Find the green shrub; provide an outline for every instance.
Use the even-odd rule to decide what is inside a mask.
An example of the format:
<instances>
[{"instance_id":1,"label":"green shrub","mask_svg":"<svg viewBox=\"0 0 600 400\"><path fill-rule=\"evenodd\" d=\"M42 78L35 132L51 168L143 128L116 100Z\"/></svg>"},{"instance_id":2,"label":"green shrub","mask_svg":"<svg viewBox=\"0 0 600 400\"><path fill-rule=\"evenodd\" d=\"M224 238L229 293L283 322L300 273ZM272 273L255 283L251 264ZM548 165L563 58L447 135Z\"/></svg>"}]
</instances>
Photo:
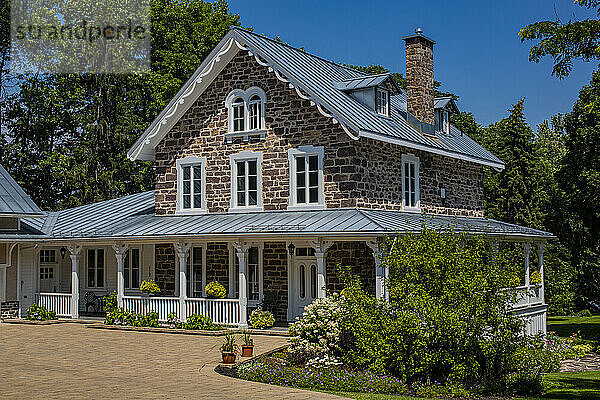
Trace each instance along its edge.
<instances>
[{"instance_id":1,"label":"green shrub","mask_svg":"<svg viewBox=\"0 0 600 400\"><path fill-rule=\"evenodd\" d=\"M226 290L224 286L220 283L216 281L211 281L213 282L208 283L205 288L206 296L209 298L222 299L226 297Z\"/></svg>"},{"instance_id":2,"label":"green shrub","mask_svg":"<svg viewBox=\"0 0 600 400\"><path fill-rule=\"evenodd\" d=\"M109 312L107 312L104 323L108 325L133 326L134 327L160 327L158 313L154 311L151 311L146 314L138 314L118 307Z\"/></svg>"},{"instance_id":3,"label":"green shrub","mask_svg":"<svg viewBox=\"0 0 600 400\"><path fill-rule=\"evenodd\" d=\"M154 280L150 279L149 280L145 280L141 282L140 289L142 292L150 294L155 294L160 293L160 288Z\"/></svg>"},{"instance_id":4,"label":"green shrub","mask_svg":"<svg viewBox=\"0 0 600 400\"><path fill-rule=\"evenodd\" d=\"M268 311L264 311L258 307L251 313L250 318L250 323L253 328L258 329L267 329L273 327L275 321L274 317L272 313Z\"/></svg>"},{"instance_id":5,"label":"green shrub","mask_svg":"<svg viewBox=\"0 0 600 400\"><path fill-rule=\"evenodd\" d=\"M219 330L223 328L215 324L209 317L202 315L197 314L188 316L186 321L184 323L172 313L170 313L167 318L167 323L170 329L171 328L193 330Z\"/></svg>"},{"instance_id":6,"label":"green shrub","mask_svg":"<svg viewBox=\"0 0 600 400\"><path fill-rule=\"evenodd\" d=\"M588 309L584 309L580 311L576 313L575 312L575 316L580 317L592 317L592 314L590 310Z\"/></svg>"},{"instance_id":7,"label":"green shrub","mask_svg":"<svg viewBox=\"0 0 600 400\"><path fill-rule=\"evenodd\" d=\"M49 320L56 320L57 316L55 312L49 310L44 306L39 305L34 303L28 309L26 313L25 319L30 320L44 321Z\"/></svg>"},{"instance_id":8,"label":"green shrub","mask_svg":"<svg viewBox=\"0 0 600 400\"><path fill-rule=\"evenodd\" d=\"M104 310L107 314L112 312L118 308L118 304L117 293L115 290L108 295L104 297Z\"/></svg>"},{"instance_id":9,"label":"green shrub","mask_svg":"<svg viewBox=\"0 0 600 400\"><path fill-rule=\"evenodd\" d=\"M390 394L404 394L408 392L407 386L400 380L392 376L378 375L368 371L350 371L339 368L311 368L288 365L280 361L267 360L243 364L237 368L238 377L243 379L271 384L301 388L345 392L360 392Z\"/></svg>"},{"instance_id":10,"label":"green shrub","mask_svg":"<svg viewBox=\"0 0 600 400\"><path fill-rule=\"evenodd\" d=\"M542 278L541 274L537 271L533 271L530 275L530 284L534 285L538 285L542 283Z\"/></svg>"}]
</instances>

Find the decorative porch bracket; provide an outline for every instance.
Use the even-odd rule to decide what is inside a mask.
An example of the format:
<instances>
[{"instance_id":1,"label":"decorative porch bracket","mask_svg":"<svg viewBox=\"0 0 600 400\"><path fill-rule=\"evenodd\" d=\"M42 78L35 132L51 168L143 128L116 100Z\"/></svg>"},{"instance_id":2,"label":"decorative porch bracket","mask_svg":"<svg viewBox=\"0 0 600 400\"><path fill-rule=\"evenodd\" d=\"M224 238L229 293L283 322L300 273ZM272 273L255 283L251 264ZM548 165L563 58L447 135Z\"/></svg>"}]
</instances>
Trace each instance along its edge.
<instances>
[{"instance_id":1,"label":"decorative porch bracket","mask_svg":"<svg viewBox=\"0 0 600 400\"><path fill-rule=\"evenodd\" d=\"M383 259L384 255L383 250L381 244L378 240L370 240L366 241L366 245L372 250L375 263L375 286L376 298L380 299L384 299L385 301L389 301L389 295L386 287L388 276L388 271L382 264Z\"/></svg>"},{"instance_id":2,"label":"decorative porch bracket","mask_svg":"<svg viewBox=\"0 0 600 400\"><path fill-rule=\"evenodd\" d=\"M129 245L121 243L114 243L112 246L113 250L114 250L117 263L117 295L118 307L123 307L124 285L124 259L125 255L129 248Z\"/></svg>"},{"instance_id":3,"label":"decorative porch bracket","mask_svg":"<svg viewBox=\"0 0 600 400\"><path fill-rule=\"evenodd\" d=\"M178 292L179 298L179 318L184 321L187 319L186 304L185 305L186 297L187 276L186 271L187 259L189 255L191 245L189 243L177 242L174 245L178 258L179 262L179 288Z\"/></svg>"},{"instance_id":4,"label":"decorative porch bracket","mask_svg":"<svg viewBox=\"0 0 600 400\"><path fill-rule=\"evenodd\" d=\"M82 249L81 246L75 244L71 244L66 247L70 253L71 262L72 266L71 283L71 317L74 319L79 317L79 267Z\"/></svg>"},{"instance_id":5,"label":"decorative porch bracket","mask_svg":"<svg viewBox=\"0 0 600 400\"><path fill-rule=\"evenodd\" d=\"M317 297L322 298L326 297L326 253L328 249L333 243L332 241L322 240L324 239L319 239L311 242L311 246L315 251L315 255L317 263Z\"/></svg>"},{"instance_id":6,"label":"decorative porch bracket","mask_svg":"<svg viewBox=\"0 0 600 400\"><path fill-rule=\"evenodd\" d=\"M247 306L248 302L247 295L247 283L246 274L248 250L250 246L247 242L239 240L233 243L233 247L235 248L239 266L239 287L238 291L239 297L239 304L240 314L239 323L240 327L244 328L248 327L247 312Z\"/></svg>"}]
</instances>

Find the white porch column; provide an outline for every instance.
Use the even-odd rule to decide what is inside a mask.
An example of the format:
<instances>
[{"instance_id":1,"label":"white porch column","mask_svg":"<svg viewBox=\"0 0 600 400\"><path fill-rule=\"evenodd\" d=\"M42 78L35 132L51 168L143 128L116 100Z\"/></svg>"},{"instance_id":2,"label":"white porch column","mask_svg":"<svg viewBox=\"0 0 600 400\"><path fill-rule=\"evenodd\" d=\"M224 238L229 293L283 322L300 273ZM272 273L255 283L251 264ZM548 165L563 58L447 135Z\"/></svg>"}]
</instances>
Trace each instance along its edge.
<instances>
[{"instance_id":1,"label":"white porch column","mask_svg":"<svg viewBox=\"0 0 600 400\"><path fill-rule=\"evenodd\" d=\"M530 257L531 243L527 243L523 244L525 263L525 285L528 289L529 288L530 284Z\"/></svg>"},{"instance_id":2,"label":"white porch column","mask_svg":"<svg viewBox=\"0 0 600 400\"><path fill-rule=\"evenodd\" d=\"M78 245L70 245L66 247L69 249L72 266L71 285L71 317L75 319L79 317L79 267L81 255L82 248Z\"/></svg>"},{"instance_id":3,"label":"white porch column","mask_svg":"<svg viewBox=\"0 0 600 400\"><path fill-rule=\"evenodd\" d=\"M247 295L247 280L246 275L247 261L247 257L249 245L246 242L238 241L233 243L238 258L239 270L239 276L238 281L239 285L238 292L239 298L240 316L239 321L240 327L244 328L248 326L247 313L247 306L248 302Z\"/></svg>"},{"instance_id":4,"label":"white porch column","mask_svg":"<svg viewBox=\"0 0 600 400\"><path fill-rule=\"evenodd\" d=\"M118 307L123 307L124 285L124 258L129 246L125 244L119 243L115 243L112 247L115 252L115 255L117 263L117 295Z\"/></svg>"},{"instance_id":5,"label":"white porch column","mask_svg":"<svg viewBox=\"0 0 600 400\"><path fill-rule=\"evenodd\" d=\"M187 263L187 259L189 255L190 244L188 243L176 242L174 245L176 250L179 261L179 283L178 289L179 301L179 318L184 321L187 319L186 306L185 302L187 295L186 291L187 281L186 267Z\"/></svg>"},{"instance_id":6,"label":"white porch column","mask_svg":"<svg viewBox=\"0 0 600 400\"><path fill-rule=\"evenodd\" d=\"M372 250L375 263L375 290L376 298L381 299L389 300L387 293L386 286L386 282L385 269L382 265L383 257L383 252L380 243L376 240L370 240L366 241L366 245Z\"/></svg>"},{"instance_id":7,"label":"white porch column","mask_svg":"<svg viewBox=\"0 0 600 400\"><path fill-rule=\"evenodd\" d=\"M541 277L540 298L543 304L545 302L544 289L545 289L544 274L544 265L543 261L544 257L544 251L545 243L542 242L538 243L538 255L539 273Z\"/></svg>"},{"instance_id":8,"label":"white porch column","mask_svg":"<svg viewBox=\"0 0 600 400\"><path fill-rule=\"evenodd\" d=\"M317 297L322 298L326 297L326 255L327 249L334 243L322 239L318 239L310 243L315 251L315 255L317 263Z\"/></svg>"}]
</instances>

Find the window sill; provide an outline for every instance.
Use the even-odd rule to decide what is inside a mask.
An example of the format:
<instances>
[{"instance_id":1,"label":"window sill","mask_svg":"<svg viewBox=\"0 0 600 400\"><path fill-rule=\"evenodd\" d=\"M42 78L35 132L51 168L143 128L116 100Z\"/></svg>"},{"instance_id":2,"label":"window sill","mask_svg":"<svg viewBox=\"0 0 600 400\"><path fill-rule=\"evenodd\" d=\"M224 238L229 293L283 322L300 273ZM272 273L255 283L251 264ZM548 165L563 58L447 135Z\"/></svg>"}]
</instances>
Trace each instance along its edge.
<instances>
[{"instance_id":1,"label":"window sill","mask_svg":"<svg viewBox=\"0 0 600 400\"><path fill-rule=\"evenodd\" d=\"M420 207L403 207L402 210L404 212L417 213L421 213L422 209L421 211Z\"/></svg>"},{"instance_id":2,"label":"window sill","mask_svg":"<svg viewBox=\"0 0 600 400\"><path fill-rule=\"evenodd\" d=\"M250 207L233 207L229 208L228 212L233 213L243 213L256 212L260 212L264 211L262 206L254 206Z\"/></svg>"},{"instance_id":3,"label":"window sill","mask_svg":"<svg viewBox=\"0 0 600 400\"><path fill-rule=\"evenodd\" d=\"M327 207L323 204L311 204L309 205L288 205L287 210L292 211L297 211L316 210L323 210Z\"/></svg>"},{"instance_id":4,"label":"window sill","mask_svg":"<svg viewBox=\"0 0 600 400\"><path fill-rule=\"evenodd\" d=\"M226 134L225 135L227 143L232 143L233 139L237 137L242 137L244 141L248 141L250 136L259 136L261 140L266 138L267 129L257 129L259 130L244 131L234 132L230 132Z\"/></svg>"},{"instance_id":5,"label":"window sill","mask_svg":"<svg viewBox=\"0 0 600 400\"><path fill-rule=\"evenodd\" d=\"M207 210L205 209L191 209L189 210L176 210L175 213L176 216L197 215L200 215L207 214Z\"/></svg>"}]
</instances>

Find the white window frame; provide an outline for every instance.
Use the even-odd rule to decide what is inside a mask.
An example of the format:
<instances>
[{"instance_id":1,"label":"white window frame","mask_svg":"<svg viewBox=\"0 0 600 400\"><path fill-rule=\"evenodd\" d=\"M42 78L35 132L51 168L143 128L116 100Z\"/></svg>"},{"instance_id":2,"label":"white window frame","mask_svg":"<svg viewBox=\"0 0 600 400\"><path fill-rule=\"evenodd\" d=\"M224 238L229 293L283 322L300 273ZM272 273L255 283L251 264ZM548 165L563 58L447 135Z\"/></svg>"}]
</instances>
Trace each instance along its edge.
<instances>
[{"instance_id":1,"label":"white window frame","mask_svg":"<svg viewBox=\"0 0 600 400\"><path fill-rule=\"evenodd\" d=\"M420 170L420 162L419 157L412 154L403 154L401 158L402 166L401 165L402 195L402 206L403 210L410 211L420 211ZM415 206L405 206L405 195L406 191L405 182L405 163L411 163L415 165Z\"/></svg>"},{"instance_id":2,"label":"white window frame","mask_svg":"<svg viewBox=\"0 0 600 400\"><path fill-rule=\"evenodd\" d=\"M307 145L305 146L301 146L295 149L288 149L289 181L289 189L288 210L300 210L321 209L325 209L324 192L324 175L323 170L324 146L317 146ZM317 203L298 203L296 199L296 191L297 187L296 176L296 163L295 161L297 156L307 156L317 155L318 159L318 188L319 190ZM309 194L307 191L306 195L306 199L309 200Z\"/></svg>"},{"instance_id":3,"label":"white window frame","mask_svg":"<svg viewBox=\"0 0 600 400\"><path fill-rule=\"evenodd\" d=\"M106 248L102 247L92 247L88 248L85 248L85 256L86 260L85 267L85 288L89 289L106 290L107 288L107 252ZM102 250L104 254L103 273L103 286L98 286L97 273L97 258L98 250ZM88 277L89 273L89 253L90 249L94 251L95 263L94 271L95 277L95 286L89 286L89 281Z\"/></svg>"},{"instance_id":4,"label":"white window frame","mask_svg":"<svg viewBox=\"0 0 600 400\"><path fill-rule=\"evenodd\" d=\"M257 307L264 298L264 242L249 243L248 252L250 247L258 247L258 262L259 296L259 300L252 300L248 299L248 307ZM239 278L238 274L239 272L236 268L236 262L237 254L235 249L232 244L229 244L230 263L229 264L229 283L230 289L228 295L229 298L238 298L239 282ZM246 258L247 296L250 292L249 271L249 254L247 254Z\"/></svg>"},{"instance_id":5,"label":"white window frame","mask_svg":"<svg viewBox=\"0 0 600 400\"><path fill-rule=\"evenodd\" d=\"M380 115L389 116L390 114L389 109L390 111L390 104L389 91L385 89L377 87L375 89L375 111ZM384 94L385 100L385 109L382 113L380 110L380 94Z\"/></svg>"},{"instance_id":6,"label":"white window frame","mask_svg":"<svg viewBox=\"0 0 600 400\"><path fill-rule=\"evenodd\" d=\"M128 280L125 279L125 273L123 274L124 282L124 289L130 291L139 291L142 279L142 252L141 247L136 246L134 247L130 247L127 251L127 257L123 256L123 269L128 271ZM139 269L137 287L133 288L131 284L132 282L132 269L131 265L132 255L132 250L138 250L138 265ZM127 258L127 264L125 261ZM129 285L129 287L126 286Z\"/></svg>"},{"instance_id":7,"label":"white window frame","mask_svg":"<svg viewBox=\"0 0 600 400\"><path fill-rule=\"evenodd\" d=\"M186 215L201 214L206 213L206 157L188 156L184 158L176 160L177 180L177 197L176 214ZM183 208L183 167L187 166L191 166L191 177L193 177L193 167L196 166L201 166L201 186L202 194L201 207L197 208L193 207L194 203L193 178L191 180L191 208Z\"/></svg>"},{"instance_id":8,"label":"white window frame","mask_svg":"<svg viewBox=\"0 0 600 400\"><path fill-rule=\"evenodd\" d=\"M186 268L189 267L189 273L187 277L187 281L190 286L190 290L191 298L195 298L193 296L195 291L194 288L194 276L193 253L193 248L200 248L202 252L202 263L201 270L202 282L202 286L200 290L196 290L196 292L201 292L201 298L205 298L206 296L207 274L206 266L207 254L206 255L207 248L206 243L192 243L190 247L189 254L187 258L186 264Z\"/></svg>"},{"instance_id":9,"label":"white window frame","mask_svg":"<svg viewBox=\"0 0 600 400\"><path fill-rule=\"evenodd\" d=\"M229 212L239 212L262 211L263 207L262 188L262 152L244 151L239 153L230 155L231 196ZM251 161L256 159L257 165L257 204L255 205L237 206L237 161ZM246 185L246 196L248 191L248 185ZM248 195L246 199L248 200Z\"/></svg>"},{"instance_id":10,"label":"white window frame","mask_svg":"<svg viewBox=\"0 0 600 400\"><path fill-rule=\"evenodd\" d=\"M230 92L226 98L225 104L228 112L228 133L235 135L237 134L260 133L265 131L265 111L266 95L263 89L256 86L252 86L246 90L236 89ZM233 101L238 98L244 99L244 130L238 131L234 131L233 114ZM261 106L259 122L259 127L250 130L250 99L255 95L259 97Z\"/></svg>"},{"instance_id":11,"label":"white window frame","mask_svg":"<svg viewBox=\"0 0 600 400\"><path fill-rule=\"evenodd\" d=\"M441 110L441 121L440 123L442 132L448 135L450 134L449 112L445 110Z\"/></svg>"}]
</instances>

